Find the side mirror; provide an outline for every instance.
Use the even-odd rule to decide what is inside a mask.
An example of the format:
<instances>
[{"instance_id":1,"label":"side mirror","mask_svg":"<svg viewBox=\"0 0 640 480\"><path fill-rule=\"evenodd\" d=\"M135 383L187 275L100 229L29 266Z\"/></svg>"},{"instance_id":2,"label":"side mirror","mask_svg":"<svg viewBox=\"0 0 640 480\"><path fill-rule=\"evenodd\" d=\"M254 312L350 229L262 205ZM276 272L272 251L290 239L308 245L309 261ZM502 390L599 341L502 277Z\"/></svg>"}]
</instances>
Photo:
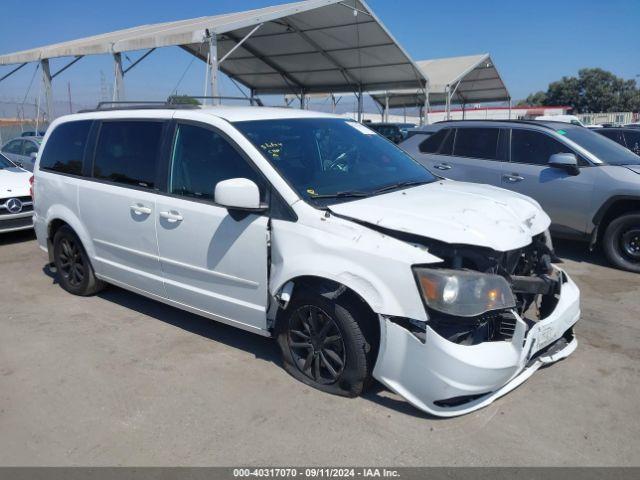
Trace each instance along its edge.
<instances>
[{"instance_id":1,"label":"side mirror","mask_svg":"<svg viewBox=\"0 0 640 480\"><path fill-rule=\"evenodd\" d=\"M37 152L31 152L30 157L31 159L35 161L37 157Z\"/></svg>"},{"instance_id":2,"label":"side mirror","mask_svg":"<svg viewBox=\"0 0 640 480\"><path fill-rule=\"evenodd\" d=\"M215 203L230 209L258 212L266 210L267 206L260 203L260 195L258 186L251 180L244 178L234 178L219 182L215 187L214 197Z\"/></svg>"},{"instance_id":3,"label":"side mirror","mask_svg":"<svg viewBox=\"0 0 640 480\"><path fill-rule=\"evenodd\" d=\"M548 163L550 167L562 169L566 171L572 175L579 175L580 171L578 167L578 161L574 153L558 153L550 156Z\"/></svg>"}]
</instances>

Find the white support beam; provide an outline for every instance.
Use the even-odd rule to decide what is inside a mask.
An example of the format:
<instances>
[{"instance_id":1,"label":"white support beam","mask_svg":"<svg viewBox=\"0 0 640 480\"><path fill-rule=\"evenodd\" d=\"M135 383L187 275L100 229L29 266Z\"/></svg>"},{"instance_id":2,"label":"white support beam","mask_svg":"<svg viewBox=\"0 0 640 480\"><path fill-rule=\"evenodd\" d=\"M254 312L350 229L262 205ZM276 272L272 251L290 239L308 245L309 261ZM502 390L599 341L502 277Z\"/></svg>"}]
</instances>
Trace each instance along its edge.
<instances>
[{"instance_id":1,"label":"white support beam","mask_svg":"<svg viewBox=\"0 0 640 480\"><path fill-rule=\"evenodd\" d=\"M122 54L118 52L113 54L114 62L114 86L113 101L121 101L125 100L124 79L124 74L122 64Z\"/></svg>"},{"instance_id":2,"label":"white support beam","mask_svg":"<svg viewBox=\"0 0 640 480\"><path fill-rule=\"evenodd\" d=\"M47 117L47 121L49 122L53 121L54 117L53 107L52 86L52 77L50 71L49 59L44 59L40 61L42 71L43 85L44 90L46 107Z\"/></svg>"},{"instance_id":3,"label":"white support beam","mask_svg":"<svg viewBox=\"0 0 640 480\"><path fill-rule=\"evenodd\" d=\"M358 92L357 101L358 99L357 116L357 120L360 124L362 122L363 114L363 96L362 87L363 86L359 85Z\"/></svg>"},{"instance_id":4,"label":"white support beam","mask_svg":"<svg viewBox=\"0 0 640 480\"><path fill-rule=\"evenodd\" d=\"M246 35L239 41L219 60L218 64L221 64L231 55L247 40L260 28L264 25L261 23L256 26Z\"/></svg>"}]
</instances>

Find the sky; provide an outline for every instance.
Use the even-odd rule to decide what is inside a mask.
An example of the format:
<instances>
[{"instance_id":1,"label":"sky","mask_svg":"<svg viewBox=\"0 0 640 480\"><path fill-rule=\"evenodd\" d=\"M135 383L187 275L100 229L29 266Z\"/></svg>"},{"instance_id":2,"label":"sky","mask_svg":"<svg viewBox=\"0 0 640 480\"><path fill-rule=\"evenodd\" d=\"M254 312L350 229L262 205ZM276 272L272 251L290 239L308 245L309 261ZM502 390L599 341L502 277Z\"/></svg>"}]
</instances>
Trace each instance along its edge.
<instances>
[{"instance_id":1,"label":"sky","mask_svg":"<svg viewBox=\"0 0 640 480\"><path fill-rule=\"evenodd\" d=\"M514 99L521 99L533 92L546 89L549 83L564 76L574 76L583 67L600 67L624 78L640 80L640 0L477 0L368 0L369 5L414 60L484 53L490 53ZM257 8L286 2L282 0L54 0L0 0L0 53L6 53L140 25ZM205 75L205 65L176 47L156 51L126 76L126 96L131 99L163 99L177 88L179 93L202 94ZM54 95L57 101L67 100L69 87L74 105L94 105L100 98L103 84L109 88L113 81L113 63L108 55L84 58L54 80ZM0 84L0 102L29 100L34 103L41 85L40 71L35 74L35 64L30 64ZM239 95L236 87L227 80L222 80L221 95ZM64 64L68 59L52 59L52 72ZM129 59L134 62L142 52L129 52ZM0 66L0 78L13 67Z\"/></svg>"}]
</instances>

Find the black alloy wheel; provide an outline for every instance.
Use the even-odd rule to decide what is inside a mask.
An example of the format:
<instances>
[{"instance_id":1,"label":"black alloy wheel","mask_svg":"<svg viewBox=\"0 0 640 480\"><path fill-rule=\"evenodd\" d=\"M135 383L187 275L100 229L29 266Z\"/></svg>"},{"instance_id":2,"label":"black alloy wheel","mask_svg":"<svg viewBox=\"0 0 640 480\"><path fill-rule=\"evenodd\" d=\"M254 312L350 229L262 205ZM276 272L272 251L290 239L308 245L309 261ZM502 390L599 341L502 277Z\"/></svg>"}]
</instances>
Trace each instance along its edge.
<instances>
[{"instance_id":1,"label":"black alloy wheel","mask_svg":"<svg viewBox=\"0 0 640 480\"><path fill-rule=\"evenodd\" d=\"M295 364L302 373L310 379L320 384L326 385L335 383L343 372L346 362L346 352L343 337L337 324L328 314L321 309L313 305L305 305L298 308L291 316L289 320L288 339L288 345Z\"/></svg>"},{"instance_id":2,"label":"black alloy wheel","mask_svg":"<svg viewBox=\"0 0 640 480\"><path fill-rule=\"evenodd\" d=\"M64 225L57 230L53 238L53 260L57 271L59 284L65 290L75 295L84 296L93 295L104 288L104 283L95 276L94 271L88 256L79 238L73 230L68 225Z\"/></svg>"},{"instance_id":3,"label":"black alloy wheel","mask_svg":"<svg viewBox=\"0 0 640 480\"><path fill-rule=\"evenodd\" d=\"M59 262L58 267L60 270L60 274L63 276L70 286L78 288L81 285L85 277L86 271L80 248L74 240L74 239L66 237L62 239L60 243Z\"/></svg>"}]
</instances>

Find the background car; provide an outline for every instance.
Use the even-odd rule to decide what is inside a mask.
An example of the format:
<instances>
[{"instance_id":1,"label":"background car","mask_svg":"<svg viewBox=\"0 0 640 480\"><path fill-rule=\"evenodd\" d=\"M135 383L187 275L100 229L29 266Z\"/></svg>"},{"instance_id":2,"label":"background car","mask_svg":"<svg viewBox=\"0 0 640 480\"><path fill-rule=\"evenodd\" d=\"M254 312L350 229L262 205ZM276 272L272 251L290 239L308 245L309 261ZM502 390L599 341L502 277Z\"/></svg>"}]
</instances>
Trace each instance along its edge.
<instances>
[{"instance_id":1,"label":"background car","mask_svg":"<svg viewBox=\"0 0 640 480\"><path fill-rule=\"evenodd\" d=\"M640 155L640 129L626 128L604 128L602 129L595 130L597 133L606 137L627 148L637 155Z\"/></svg>"},{"instance_id":2,"label":"background car","mask_svg":"<svg viewBox=\"0 0 640 480\"><path fill-rule=\"evenodd\" d=\"M401 143L404 146L420 143L433 134L438 131L441 127L437 124L432 124L408 130L405 141ZM408 140L414 138L409 144Z\"/></svg>"},{"instance_id":3,"label":"background car","mask_svg":"<svg viewBox=\"0 0 640 480\"><path fill-rule=\"evenodd\" d=\"M2 153L17 165L29 171L33 171L36 156L43 138L34 136L32 137L21 137L10 140L1 149Z\"/></svg>"},{"instance_id":4,"label":"background car","mask_svg":"<svg viewBox=\"0 0 640 480\"><path fill-rule=\"evenodd\" d=\"M40 130L38 132L34 131L28 131L22 132L21 137L44 137L46 131Z\"/></svg>"},{"instance_id":5,"label":"background car","mask_svg":"<svg viewBox=\"0 0 640 480\"><path fill-rule=\"evenodd\" d=\"M0 233L29 229L33 227L32 219L33 211L33 205L30 190L30 182L31 174L17 166L5 156L0 153Z\"/></svg>"},{"instance_id":6,"label":"background car","mask_svg":"<svg viewBox=\"0 0 640 480\"><path fill-rule=\"evenodd\" d=\"M366 125L391 141L395 143L400 143L404 138L401 130L398 124L390 123L367 123Z\"/></svg>"},{"instance_id":7,"label":"background car","mask_svg":"<svg viewBox=\"0 0 640 480\"><path fill-rule=\"evenodd\" d=\"M640 157L618 144L584 127L560 122L518 121L456 121L437 124L442 128L421 142L410 139L400 146L434 172L451 179L489 184L515 191L531 197L539 202L552 219L552 232L557 236L588 241L593 246L600 241L610 262L620 268L640 273Z\"/></svg>"}]
</instances>

